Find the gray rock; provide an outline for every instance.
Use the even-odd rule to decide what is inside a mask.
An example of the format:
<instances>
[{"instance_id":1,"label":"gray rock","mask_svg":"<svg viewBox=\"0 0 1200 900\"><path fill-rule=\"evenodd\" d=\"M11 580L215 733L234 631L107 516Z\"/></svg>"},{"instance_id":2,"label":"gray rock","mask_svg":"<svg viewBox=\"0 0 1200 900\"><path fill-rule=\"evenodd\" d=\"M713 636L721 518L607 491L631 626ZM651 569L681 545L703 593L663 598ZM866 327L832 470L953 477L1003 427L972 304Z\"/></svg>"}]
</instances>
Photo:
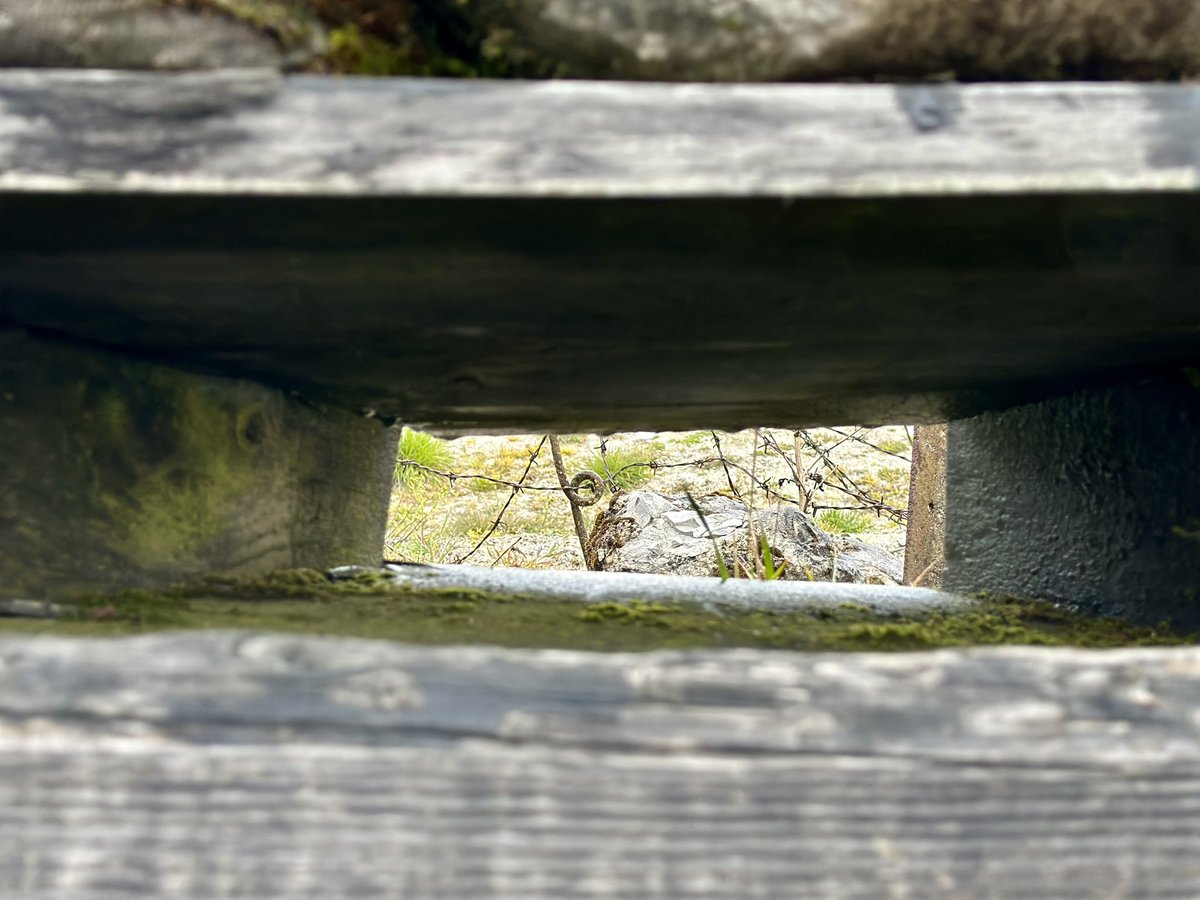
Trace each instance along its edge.
<instances>
[{"instance_id":1,"label":"gray rock","mask_svg":"<svg viewBox=\"0 0 1200 900\"><path fill-rule=\"evenodd\" d=\"M277 67L295 64L323 49L324 36L308 4L267 4L265 0L244 0L240 3L206 0L206 9L167 5L163 0L0 0L0 66L176 70L239 67Z\"/></svg>"},{"instance_id":2,"label":"gray rock","mask_svg":"<svg viewBox=\"0 0 1200 900\"><path fill-rule=\"evenodd\" d=\"M1170 77L1200 71L1200 5L1188 0L856 0L566 0L440 0L440 15L471 35L487 61L525 71L555 71L576 76L676 80L750 80L961 77L978 79L1121 78Z\"/></svg>"},{"instance_id":3,"label":"gray rock","mask_svg":"<svg viewBox=\"0 0 1200 900\"><path fill-rule=\"evenodd\" d=\"M713 537L730 570L735 559L743 566L747 565L747 508L742 502L719 495L697 498L704 520L694 511L686 497L669 496L648 490L618 494L597 520L589 540L589 556L599 570L628 572L706 576L719 574ZM824 532L794 506L753 511L755 533L766 534L775 564L785 560L784 580L831 581L895 586L901 582L901 563L885 552L853 538Z\"/></svg>"}]
</instances>

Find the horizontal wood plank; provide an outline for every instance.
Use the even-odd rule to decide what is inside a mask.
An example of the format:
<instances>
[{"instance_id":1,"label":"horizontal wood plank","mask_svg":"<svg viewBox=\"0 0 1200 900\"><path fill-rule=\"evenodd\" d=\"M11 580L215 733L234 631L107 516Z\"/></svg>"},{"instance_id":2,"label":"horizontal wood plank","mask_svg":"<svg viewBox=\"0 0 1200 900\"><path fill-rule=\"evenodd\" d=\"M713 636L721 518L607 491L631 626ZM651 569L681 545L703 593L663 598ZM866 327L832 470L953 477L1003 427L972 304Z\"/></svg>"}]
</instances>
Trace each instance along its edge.
<instances>
[{"instance_id":1,"label":"horizontal wood plank","mask_svg":"<svg viewBox=\"0 0 1200 900\"><path fill-rule=\"evenodd\" d=\"M368 642L209 632L106 641L0 640L0 885L23 897L707 897L1195 897L1200 890L1200 651L1188 649L1093 652L1028 648L901 655L804 655L749 652L629 655L502 651L483 647L424 649Z\"/></svg>"},{"instance_id":2,"label":"horizontal wood plank","mask_svg":"<svg viewBox=\"0 0 1200 900\"><path fill-rule=\"evenodd\" d=\"M162 75L124 72L0 71L0 190L299 195L514 197L808 197L1178 191L1195 189L1200 89L1192 85L1097 83L945 85L676 85L556 81L531 83L408 79L281 78L270 70Z\"/></svg>"},{"instance_id":3,"label":"horizontal wood plank","mask_svg":"<svg viewBox=\"0 0 1200 900\"><path fill-rule=\"evenodd\" d=\"M453 432L604 431L948 421L1139 373L1144 366L1189 365L1200 351L1194 307L1200 87L1162 84L890 85L690 85L283 77L262 70L180 74L9 70L0 81L0 320L186 368L266 382L315 400Z\"/></svg>"}]
</instances>

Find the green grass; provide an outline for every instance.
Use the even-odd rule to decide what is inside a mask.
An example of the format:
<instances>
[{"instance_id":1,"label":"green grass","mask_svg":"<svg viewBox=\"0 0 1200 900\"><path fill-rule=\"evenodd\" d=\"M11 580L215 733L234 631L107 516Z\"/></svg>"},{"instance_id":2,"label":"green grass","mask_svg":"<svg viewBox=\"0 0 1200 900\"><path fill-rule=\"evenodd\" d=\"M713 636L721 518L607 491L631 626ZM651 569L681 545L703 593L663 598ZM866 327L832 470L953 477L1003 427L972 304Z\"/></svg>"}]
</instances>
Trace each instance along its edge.
<instances>
[{"instance_id":1,"label":"green grass","mask_svg":"<svg viewBox=\"0 0 1200 900\"><path fill-rule=\"evenodd\" d=\"M910 453L912 449L911 442L907 439L901 438L899 439L888 439L880 440L877 445L882 450L891 453L904 455Z\"/></svg>"},{"instance_id":2,"label":"green grass","mask_svg":"<svg viewBox=\"0 0 1200 900\"><path fill-rule=\"evenodd\" d=\"M399 444L395 477L397 482L404 487L411 488L422 486L432 477L429 473L405 463L413 463L441 471L450 471L454 456L446 442L429 434L404 427Z\"/></svg>"},{"instance_id":3,"label":"green grass","mask_svg":"<svg viewBox=\"0 0 1200 900\"><path fill-rule=\"evenodd\" d=\"M446 512L434 513L422 502L393 502L385 537L384 558L392 560L438 564L454 562L459 547L461 534L458 522Z\"/></svg>"},{"instance_id":4,"label":"green grass","mask_svg":"<svg viewBox=\"0 0 1200 900\"><path fill-rule=\"evenodd\" d=\"M871 519L868 514L854 510L838 509L828 509L818 513L817 522L821 528L828 532L836 534L856 534L864 532L869 528Z\"/></svg>"},{"instance_id":5,"label":"green grass","mask_svg":"<svg viewBox=\"0 0 1200 900\"><path fill-rule=\"evenodd\" d=\"M649 481L654 471L645 464L651 462L652 456L623 448L607 449L604 456L598 453L591 457L585 464L586 468L597 473L606 480L611 477L617 487L623 490L631 490Z\"/></svg>"}]
</instances>

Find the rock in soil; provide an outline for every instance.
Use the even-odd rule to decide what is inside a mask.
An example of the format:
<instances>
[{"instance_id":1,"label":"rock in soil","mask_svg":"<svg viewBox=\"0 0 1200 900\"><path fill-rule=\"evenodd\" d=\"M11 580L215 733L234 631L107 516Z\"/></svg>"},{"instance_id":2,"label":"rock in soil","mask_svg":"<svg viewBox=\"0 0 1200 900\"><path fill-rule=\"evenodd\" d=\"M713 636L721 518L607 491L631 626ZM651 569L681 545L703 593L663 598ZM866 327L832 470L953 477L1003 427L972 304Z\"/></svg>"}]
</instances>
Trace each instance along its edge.
<instances>
[{"instance_id":1,"label":"rock in soil","mask_svg":"<svg viewBox=\"0 0 1200 900\"><path fill-rule=\"evenodd\" d=\"M686 496L672 496L641 490L618 494L596 521L587 546L592 567L604 571L710 576L719 574L718 553L725 562L727 572L756 573L756 564L749 554L747 522L751 514L744 503L718 494L696 499L699 515ZM793 506L753 511L754 547L760 547L762 535L767 539L772 565L777 571L782 564L780 579L892 585L902 583L902 562L881 550L848 536L831 534L819 528L812 519Z\"/></svg>"}]
</instances>

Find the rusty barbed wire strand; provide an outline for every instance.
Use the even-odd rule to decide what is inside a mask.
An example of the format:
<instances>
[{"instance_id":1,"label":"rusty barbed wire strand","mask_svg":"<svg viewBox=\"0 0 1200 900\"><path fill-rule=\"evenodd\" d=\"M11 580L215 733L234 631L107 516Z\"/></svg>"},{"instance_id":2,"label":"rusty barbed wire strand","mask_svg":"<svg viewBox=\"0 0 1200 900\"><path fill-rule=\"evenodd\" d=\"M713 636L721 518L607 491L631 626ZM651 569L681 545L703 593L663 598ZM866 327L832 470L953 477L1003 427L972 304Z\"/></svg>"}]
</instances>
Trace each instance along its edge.
<instances>
[{"instance_id":1,"label":"rusty barbed wire strand","mask_svg":"<svg viewBox=\"0 0 1200 900\"><path fill-rule=\"evenodd\" d=\"M515 481L483 473L448 472L410 460L399 460L397 466L409 468L443 479L452 487L459 481L480 481L510 488L509 496L487 530L469 552L454 560L461 564L473 557L498 530L517 495L524 491L563 493L571 503L573 520L580 515L578 508L596 503L606 492L615 494L621 491L619 476L630 470L645 469L652 473L663 469L698 468L720 463L734 499L744 499L733 478L734 471L747 476L754 490L761 490L769 500L800 507L803 512L814 514L827 510L841 510L871 512L902 525L906 523L908 511L895 507L861 487L829 454L847 442L857 442L875 451L907 461L907 457L880 447L863 437L858 429L850 433L832 428L826 428L841 438L828 446L818 443L806 429L793 432L794 439L816 456L802 474L797 468L795 447L786 452L773 434L763 431L752 452L771 451L785 463L792 477L759 478L754 467L748 468L727 456L717 431L709 432L717 453L682 462L635 461L610 470L606 452L607 439L602 440L599 450L607 475L603 476L589 470L580 471L573 479L554 485L527 484L527 480L541 451L551 436L545 434L531 454L522 475ZM815 504L816 493L829 489L844 495L853 505ZM792 484L804 502L780 490ZM580 522L576 521L576 533L580 532Z\"/></svg>"},{"instance_id":2,"label":"rusty barbed wire strand","mask_svg":"<svg viewBox=\"0 0 1200 900\"><path fill-rule=\"evenodd\" d=\"M741 500L741 495L733 481L717 432L713 429L710 433L720 459L721 460L729 487L735 498Z\"/></svg>"},{"instance_id":3,"label":"rusty barbed wire strand","mask_svg":"<svg viewBox=\"0 0 1200 900\"><path fill-rule=\"evenodd\" d=\"M860 434L847 434L836 428L826 428L825 430L841 435L881 453L892 456L906 463L911 464L911 458L900 453L886 449L866 439ZM911 436L909 436L909 441L911 446Z\"/></svg>"},{"instance_id":4,"label":"rusty barbed wire strand","mask_svg":"<svg viewBox=\"0 0 1200 900\"><path fill-rule=\"evenodd\" d=\"M452 485L459 480L478 480L523 491L536 491L562 493L562 488L558 485L530 485L480 473L468 473L446 472L411 460L399 460L396 466L412 468L443 479ZM610 477L604 478L597 476L608 492L615 492L618 488L614 486L618 476L629 469L644 468L653 470L677 468L698 467L722 461L719 456L710 456L694 460L672 463L650 461L630 463L612 471ZM592 505L595 501L585 501L581 505ZM583 487L582 483L574 487Z\"/></svg>"},{"instance_id":5,"label":"rusty barbed wire strand","mask_svg":"<svg viewBox=\"0 0 1200 900\"><path fill-rule=\"evenodd\" d=\"M511 492L508 498L488 530L468 553L456 560L457 564L462 564L472 557L487 541L499 527L510 505L522 488L522 484L528 476L549 436L543 436L541 441L531 454L519 482L515 483L508 483L511 487ZM421 466L420 468L430 471L429 467ZM451 478L450 484L453 485L453 479ZM489 481L495 481L489 477Z\"/></svg>"}]
</instances>

